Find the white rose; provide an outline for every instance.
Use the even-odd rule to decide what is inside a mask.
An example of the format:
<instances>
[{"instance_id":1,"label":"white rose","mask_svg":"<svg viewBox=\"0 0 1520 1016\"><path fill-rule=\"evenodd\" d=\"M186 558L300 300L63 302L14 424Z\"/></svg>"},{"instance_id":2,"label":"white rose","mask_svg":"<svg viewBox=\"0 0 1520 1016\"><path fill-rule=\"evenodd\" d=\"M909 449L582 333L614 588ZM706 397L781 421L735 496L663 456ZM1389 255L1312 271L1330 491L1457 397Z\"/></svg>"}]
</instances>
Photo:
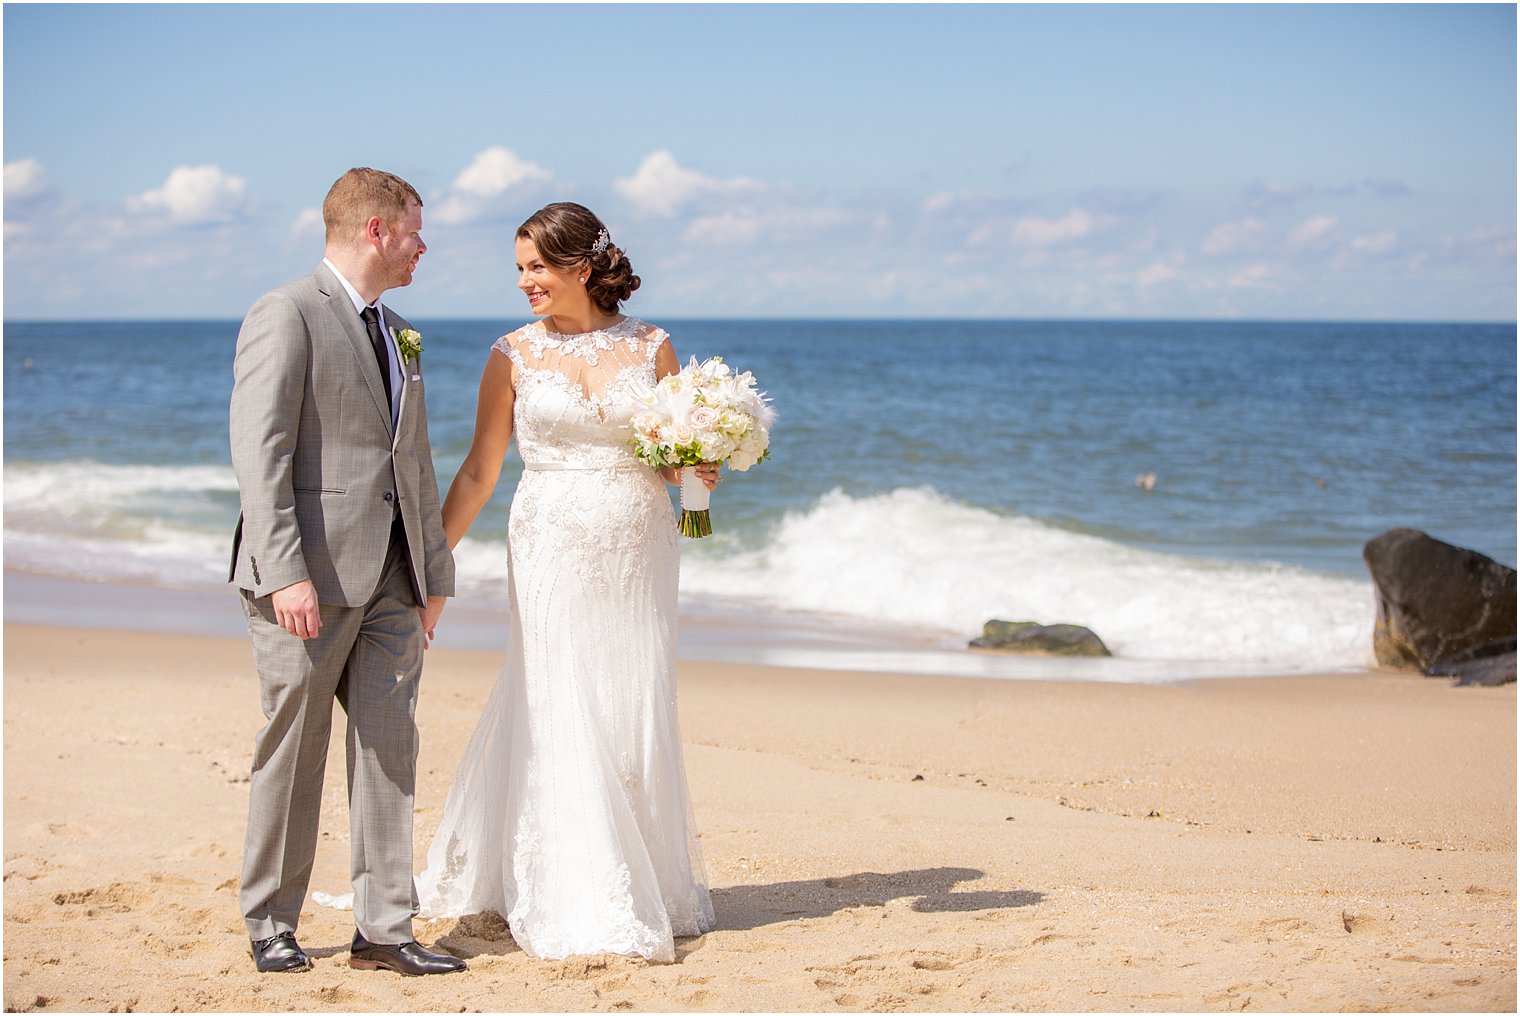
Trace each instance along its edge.
<instances>
[{"instance_id":1,"label":"white rose","mask_svg":"<svg viewBox=\"0 0 1520 1016\"><path fill-rule=\"evenodd\" d=\"M764 428L757 425L741 440L737 449L728 459L729 467L737 471L746 471L758 462L768 446L768 434Z\"/></svg>"},{"instance_id":2,"label":"white rose","mask_svg":"<svg viewBox=\"0 0 1520 1016\"><path fill-rule=\"evenodd\" d=\"M722 461L728 458L738 446L738 442L725 435L719 434L714 434L702 441L701 446L704 458L709 461Z\"/></svg>"}]
</instances>

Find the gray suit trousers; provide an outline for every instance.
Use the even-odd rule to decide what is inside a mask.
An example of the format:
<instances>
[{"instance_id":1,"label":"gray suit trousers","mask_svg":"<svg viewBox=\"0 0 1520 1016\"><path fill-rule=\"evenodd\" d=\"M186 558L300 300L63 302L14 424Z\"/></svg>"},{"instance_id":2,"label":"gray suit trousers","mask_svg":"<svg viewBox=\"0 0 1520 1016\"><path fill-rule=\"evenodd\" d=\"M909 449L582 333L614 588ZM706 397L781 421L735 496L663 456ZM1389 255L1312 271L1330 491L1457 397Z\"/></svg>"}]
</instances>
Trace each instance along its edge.
<instances>
[{"instance_id":1,"label":"gray suit trousers","mask_svg":"<svg viewBox=\"0 0 1520 1016\"><path fill-rule=\"evenodd\" d=\"M296 929L315 858L323 782L335 699L347 713L346 749L351 832L351 870L356 928L373 944L393 944L412 941L411 920L419 908L413 877L413 804L419 738L414 718L423 653L423 636L403 541L392 541L378 589L368 603L354 607L320 604L322 626L316 639L300 640L277 626L269 597L242 596L261 686L262 707L268 722L256 738L240 899L250 938L258 940Z\"/></svg>"}]
</instances>

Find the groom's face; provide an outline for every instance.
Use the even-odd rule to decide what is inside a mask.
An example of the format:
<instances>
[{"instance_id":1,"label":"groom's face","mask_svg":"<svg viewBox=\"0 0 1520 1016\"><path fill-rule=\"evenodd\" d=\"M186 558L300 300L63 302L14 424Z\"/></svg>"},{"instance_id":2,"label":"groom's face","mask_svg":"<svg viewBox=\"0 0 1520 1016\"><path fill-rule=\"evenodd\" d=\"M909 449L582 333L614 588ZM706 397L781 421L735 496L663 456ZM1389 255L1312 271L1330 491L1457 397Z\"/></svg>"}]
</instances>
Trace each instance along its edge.
<instances>
[{"instance_id":1,"label":"groom's face","mask_svg":"<svg viewBox=\"0 0 1520 1016\"><path fill-rule=\"evenodd\" d=\"M408 205L406 212L387 227L387 236L381 241L380 252L385 266L386 288L399 288L409 284L420 257L428 249L420 236L422 226L421 207L414 203Z\"/></svg>"}]
</instances>

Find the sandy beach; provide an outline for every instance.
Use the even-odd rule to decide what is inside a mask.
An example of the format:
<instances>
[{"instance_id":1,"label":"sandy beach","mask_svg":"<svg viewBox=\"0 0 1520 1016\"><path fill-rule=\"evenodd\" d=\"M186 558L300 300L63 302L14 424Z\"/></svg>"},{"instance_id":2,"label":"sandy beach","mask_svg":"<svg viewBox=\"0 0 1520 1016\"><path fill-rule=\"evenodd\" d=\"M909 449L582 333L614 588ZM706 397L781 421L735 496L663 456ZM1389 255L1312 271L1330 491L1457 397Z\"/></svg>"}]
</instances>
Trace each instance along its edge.
<instances>
[{"instance_id":1,"label":"sandy beach","mask_svg":"<svg viewBox=\"0 0 1520 1016\"><path fill-rule=\"evenodd\" d=\"M418 979L348 969L349 915L308 904L300 931L317 967L301 975L255 974L236 898L252 738L262 721L249 647L238 639L5 625L4 649L4 999L7 1010L786 1010L1513 1010L1516 1003L1516 688L1469 688L1397 673L1202 681L1171 685L979 680L682 663L680 697L688 767L719 925L704 938L678 942L678 962L662 967L606 956L550 964L523 955L495 916L417 922L418 937L469 959L465 975ZM416 830L419 859L438 820L453 768L497 671L496 653L438 649L430 652L418 715L422 738ZM313 889L344 891L348 856L341 740L333 742Z\"/></svg>"}]
</instances>

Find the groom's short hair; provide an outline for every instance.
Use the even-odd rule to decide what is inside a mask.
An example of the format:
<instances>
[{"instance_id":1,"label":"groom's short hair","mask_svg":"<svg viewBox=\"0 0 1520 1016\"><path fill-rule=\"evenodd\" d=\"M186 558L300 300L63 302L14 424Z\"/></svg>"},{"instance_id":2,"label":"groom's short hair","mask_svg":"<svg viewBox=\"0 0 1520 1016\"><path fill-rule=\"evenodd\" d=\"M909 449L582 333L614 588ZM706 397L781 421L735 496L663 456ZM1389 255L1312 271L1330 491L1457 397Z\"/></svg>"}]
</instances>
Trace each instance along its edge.
<instances>
[{"instance_id":1,"label":"groom's short hair","mask_svg":"<svg viewBox=\"0 0 1520 1016\"><path fill-rule=\"evenodd\" d=\"M327 241L349 237L361 229L370 216L377 215L388 225L400 219L411 203L421 207L423 203L419 194L410 184L393 174L365 167L352 168L335 181L323 202L322 211Z\"/></svg>"}]
</instances>

